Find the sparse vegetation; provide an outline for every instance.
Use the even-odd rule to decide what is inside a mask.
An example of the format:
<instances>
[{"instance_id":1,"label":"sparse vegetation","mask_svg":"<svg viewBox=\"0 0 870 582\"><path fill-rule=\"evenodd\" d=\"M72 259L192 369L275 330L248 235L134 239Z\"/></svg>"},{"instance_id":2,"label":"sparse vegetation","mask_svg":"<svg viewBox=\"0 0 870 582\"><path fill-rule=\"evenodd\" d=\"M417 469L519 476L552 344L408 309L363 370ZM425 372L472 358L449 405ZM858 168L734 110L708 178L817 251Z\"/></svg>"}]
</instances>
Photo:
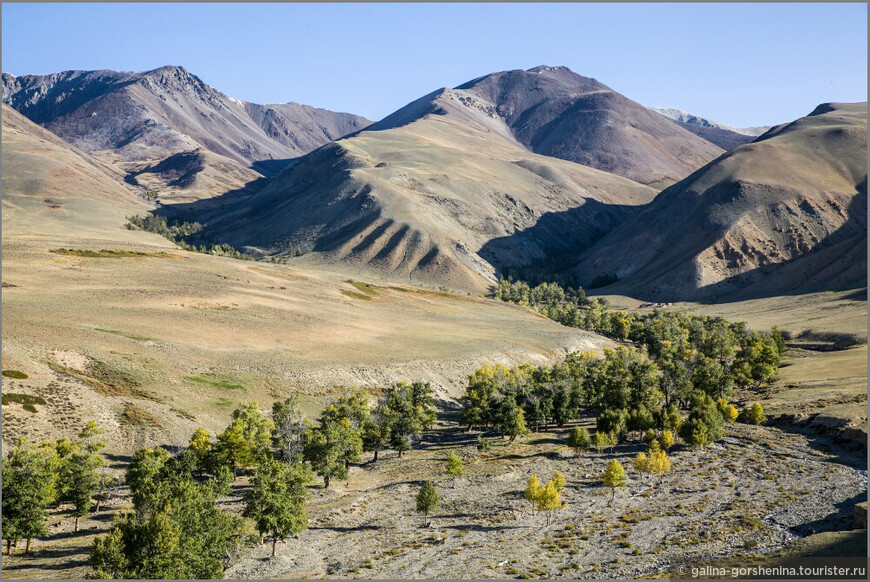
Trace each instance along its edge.
<instances>
[{"instance_id":1,"label":"sparse vegetation","mask_svg":"<svg viewBox=\"0 0 870 582\"><path fill-rule=\"evenodd\" d=\"M9 370L2 370L2 376L14 379L27 379L29 376L25 373L17 370L13 370L9 369Z\"/></svg>"},{"instance_id":2,"label":"sparse vegetation","mask_svg":"<svg viewBox=\"0 0 870 582\"><path fill-rule=\"evenodd\" d=\"M94 258L113 258L136 257L148 257L173 258L177 256L162 251L158 252L145 252L116 249L103 249L96 251L84 249L66 248L50 249L50 252L57 254Z\"/></svg>"},{"instance_id":3,"label":"sparse vegetation","mask_svg":"<svg viewBox=\"0 0 870 582\"><path fill-rule=\"evenodd\" d=\"M46 405L47 403L45 399L41 397L23 394L7 392L2 392L2 404L6 405L14 403L21 404L24 409L33 413L37 412L36 405Z\"/></svg>"},{"instance_id":4,"label":"sparse vegetation","mask_svg":"<svg viewBox=\"0 0 870 582\"><path fill-rule=\"evenodd\" d=\"M244 391L245 387L241 384L236 383L223 380L220 380L201 375L197 375L193 376L185 376L185 380L196 383L201 384L209 385L217 388L229 390L237 390Z\"/></svg>"}]
</instances>

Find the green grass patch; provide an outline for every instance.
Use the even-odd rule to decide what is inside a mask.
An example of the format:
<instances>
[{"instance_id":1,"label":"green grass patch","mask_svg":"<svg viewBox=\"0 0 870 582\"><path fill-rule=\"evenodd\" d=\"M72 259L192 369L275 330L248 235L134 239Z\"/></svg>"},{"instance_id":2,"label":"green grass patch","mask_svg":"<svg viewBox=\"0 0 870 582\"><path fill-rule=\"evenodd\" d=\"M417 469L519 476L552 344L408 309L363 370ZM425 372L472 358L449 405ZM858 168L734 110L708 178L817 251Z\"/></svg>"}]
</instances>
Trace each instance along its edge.
<instances>
[{"instance_id":1,"label":"green grass patch","mask_svg":"<svg viewBox=\"0 0 870 582\"><path fill-rule=\"evenodd\" d=\"M224 397L219 397L215 402L215 406L222 408L228 408L234 405L234 401L232 399Z\"/></svg>"},{"instance_id":2,"label":"green grass patch","mask_svg":"<svg viewBox=\"0 0 870 582\"><path fill-rule=\"evenodd\" d=\"M185 380L196 383L208 385L221 389L234 390L247 390L243 385L227 381L210 378L202 375L197 375L195 376L186 376Z\"/></svg>"},{"instance_id":3,"label":"green grass patch","mask_svg":"<svg viewBox=\"0 0 870 582\"><path fill-rule=\"evenodd\" d=\"M101 332L139 341L157 341L156 339L144 336L140 336L123 332L116 330L107 329L103 328L92 328L96 331Z\"/></svg>"},{"instance_id":4,"label":"green grass patch","mask_svg":"<svg viewBox=\"0 0 870 582\"><path fill-rule=\"evenodd\" d=\"M29 376L25 373L17 370L13 370L2 370L2 376L15 379L27 379Z\"/></svg>"},{"instance_id":5,"label":"green grass patch","mask_svg":"<svg viewBox=\"0 0 870 582\"><path fill-rule=\"evenodd\" d=\"M373 298L370 296L365 294L347 290L343 289L340 289L340 292L346 296L357 299L364 300L370 300Z\"/></svg>"},{"instance_id":6,"label":"green grass patch","mask_svg":"<svg viewBox=\"0 0 870 582\"><path fill-rule=\"evenodd\" d=\"M25 410L33 413L37 412L35 404L46 405L47 403L45 399L41 397L23 394L3 392L2 397L2 405L7 405L13 403L21 404Z\"/></svg>"},{"instance_id":7,"label":"green grass patch","mask_svg":"<svg viewBox=\"0 0 870 582\"><path fill-rule=\"evenodd\" d=\"M369 284L348 279L345 282L355 287L360 291L365 294L372 296L377 295L376 287Z\"/></svg>"},{"instance_id":8,"label":"green grass patch","mask_svg":"<svg viewBox=\"0 0 870 582\"><path fill-rule=\"evenodd\" d=\"M116 249L103 249L96 251L86 249L66 248L50 249L50 252L57 254L94 258L113 258L136 257L153 257L176 258L180 255L175 255L162 251L154 253Z\"/></svg>"},{"instance_id":9,"label":"green grass patch","mask_svg":"<svg viewBox=\"0 0 870 582\"><path fill-rule=\"evenodd\" d=\"M127 404L121 416L121 422L129 425L158 428L162 427L161 423L152 415L135 405Z\"/></svg>"},{"instance_id":10,"label":"green grass patch","mask_svg":"<svg viewBox=\"0 0 870 582\"><path fill-rule=\"evenodd\" d=\"M160 398L149 392L140 388L140 382L131 375L121 370L113 368L104 362L91 359L86 373L53 363L48 362L49 367L55 371L76 378L89 386L100 395L112 397L121 396L157 402L163 402Z\"/></svg>"}]
</instances>

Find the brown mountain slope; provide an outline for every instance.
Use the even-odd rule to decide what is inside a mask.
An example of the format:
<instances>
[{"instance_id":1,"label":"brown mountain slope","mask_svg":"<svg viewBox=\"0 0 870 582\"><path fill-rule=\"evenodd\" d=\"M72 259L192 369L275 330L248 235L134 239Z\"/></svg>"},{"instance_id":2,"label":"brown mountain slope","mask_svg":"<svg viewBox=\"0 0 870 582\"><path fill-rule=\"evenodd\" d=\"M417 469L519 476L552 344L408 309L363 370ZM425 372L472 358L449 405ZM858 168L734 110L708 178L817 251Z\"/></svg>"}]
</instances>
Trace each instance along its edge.
<instances>
[{"instance_id":1,"label":"brown mountain slope","mask_svg":"<svg viewBox=\"0 0 870 582\"><path fill-rule=\"evenodd\" d=\"M620 177L570 162L533 154L520 145L492 105L465 91L444 89L429 95L366 130L315 151L274 179L268 186L232 212L208 218L210 236L237 246L256 247L267 252L279 252L291 244L312 251L307 259L337 264L395 280L482 291L494 280L494 267L526 264L560 249L584 247L626 218L636 205L648 203L655 195L655 190ZM570 220L544 222L531 237L509 237L538 225L542 217L569 212ZM484 246L497 238L501 244Z\"/></svg>"},{"instance_id":2,"label":"brown mountain slope","mask_svg":"<svg viewBox=\"0 0 870 582\"><path fill-rule=\"evenodd\" d=\"M105 71L69 71L46 76L14 76L3 74L4 102L74 145L115 165L136 177L178 153L199 151L200 168L195 173L204 172L197 180L190 176L186 185L179 185L174 174L164 180L159 172L151 172L149 186L166 194L177 194L160 200L167 202L205 197L241 188L262 176L249 168L257 163L298 157L330 141L368 125L368 120L351 114L337 113L298 104L258 105L233 99L209 86L183 68L171 66L140 73ZM167 162L176 171L178 159Z\"/></svg>"},{"instance_id":3,"label":"brown mountain slope","mask_svg":"<svg viewBox=\"0 0 870 582\"><path fill-rule=\"evenodd\" d=\"M861 104L823 104L807 117L773 128L752 143L740 146L663 192L645 210L614 231L581 256L577 270L586 283L597 274L615 272L621 280L605 289L609 292L663 299L688 299L841 289L866 286L867 105Z\"/></svg>"},{"instance_id":4,"label":"brown mountain slope","mask_svg":"<svg viewBox=\"0 0 870 582\"><path fill-rule=\"evenodd\" d=\"M566 68L541 66L526 71L516 70L487 75L457 87L493 105L497 114L502 117L519 142L534 152L580 163L656 187L662 187L672 184L723 153L721 148L697 136L593 79L580 76Z\"/></svg>"},{"instance_id":5,"label":"brown mountain slope","mask_svg":"<svg viewBox=\"0 0 870 582\"><path fill-rule=\"evenodd\" d=\"M2 221L4 237L29 237L69 230L83 236L102 238L118 236L123 237L129 232L124 229L126 215L146 212L150 207L121 182L122 177L120 173L70 145L51 133L33 123L4 104L2 110Z\"/></svg>"}]
</instances>

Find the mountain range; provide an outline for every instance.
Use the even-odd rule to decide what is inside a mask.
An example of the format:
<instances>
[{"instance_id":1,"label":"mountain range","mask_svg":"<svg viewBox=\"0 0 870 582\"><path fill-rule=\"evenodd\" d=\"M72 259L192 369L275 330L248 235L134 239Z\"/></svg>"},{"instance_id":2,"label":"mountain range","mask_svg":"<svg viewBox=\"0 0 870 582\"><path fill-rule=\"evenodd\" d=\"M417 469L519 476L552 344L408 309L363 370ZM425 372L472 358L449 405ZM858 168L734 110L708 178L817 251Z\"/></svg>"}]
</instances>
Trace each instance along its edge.
<instances>
[{"instance_id":1,"label":"mountain range","mask_svg":"<svg viewBox=\"0 0 870 582\"><path fill-rule=\"evenodd\" d=\"M53 134L104 180L112 180L118 198L149 192L164 215L203 222L200 240L229 243L257 256L280 255L295 247L306 251L306 260L387 280L484 292L506 268L539 266L557 259L587 285L604 273L620 279L603 291L660 299L704 299L796 289L861 286L866 273L866 145L866 104L826 104L799 121L772 128L737 129L677 110L646 108L599 82L558 66L486 74L452 89L440 88L374 123L362 117L297 104L257 105L228 97L179 66L138 73L71 71L44 76L3 76L3 102L31 120L32 135ZM21 134L24 121L4 106L4 149L8 117ZM13 199L7 196L7 161L4 155L4 212ZM17 191L28 190L17 174Z\"/></svg>"}]
</instances>

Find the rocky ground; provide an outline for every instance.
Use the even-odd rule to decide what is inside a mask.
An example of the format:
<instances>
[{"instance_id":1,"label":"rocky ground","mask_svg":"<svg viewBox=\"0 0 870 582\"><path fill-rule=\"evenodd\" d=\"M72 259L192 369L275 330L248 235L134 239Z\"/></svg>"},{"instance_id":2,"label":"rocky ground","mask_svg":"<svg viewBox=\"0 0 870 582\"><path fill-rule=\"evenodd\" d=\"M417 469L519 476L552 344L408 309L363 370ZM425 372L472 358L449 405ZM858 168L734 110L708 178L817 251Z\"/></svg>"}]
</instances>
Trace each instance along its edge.
<instances>
[{"instance_id":1,"label":"rocky ground","mask_svg":"<svg viewBox=\"0 0 870 582\"><path fill-rule=\"evenodd\" d=\"M379 462L353 466L348 481L312 485L308 529L279 546L276 557L270 557L271 543L244 548L227 572L227 578L615 578L650 577L675 564L736 555L763 555L787 546L812 533L854 529L853 504L866 500L867 478L865 455L812 433L786 432L775 427L730 425L725 440L698 451L678 445L671 449L672 473L661 480L641 476L629 467L641 444L631 440L611 452L575 454L563 444L568 428L535 434L511 444L499 440L490 453L477 453L474 434L447 427L400 460L394 453L382 454ZM50 536L34 542L32 554L3 557L3 576L51 578L81 577L88 572L87 559L94 535L108 530L112 513L128 504L124 490L118 490L99 515L81 520L81 531L73 535L73 521L62 512L52 515ZM563 494L568 507L555 513L548 528L545 514L532 512L522 493L532 473L545 481L558 469L568 478ZM434 479L442 500L427 529L413 502L422 481ZM628 486L613 493L600 480L607 461L616 457L627 467ZM456 450L465 461L465 475L453 481L443 471L450 450ZM232 495L221 501L229 511L241 512L247 476L240 477ZM116 468L123 467L124 458L114 458Z\"/></svg>"}]
</instances>

